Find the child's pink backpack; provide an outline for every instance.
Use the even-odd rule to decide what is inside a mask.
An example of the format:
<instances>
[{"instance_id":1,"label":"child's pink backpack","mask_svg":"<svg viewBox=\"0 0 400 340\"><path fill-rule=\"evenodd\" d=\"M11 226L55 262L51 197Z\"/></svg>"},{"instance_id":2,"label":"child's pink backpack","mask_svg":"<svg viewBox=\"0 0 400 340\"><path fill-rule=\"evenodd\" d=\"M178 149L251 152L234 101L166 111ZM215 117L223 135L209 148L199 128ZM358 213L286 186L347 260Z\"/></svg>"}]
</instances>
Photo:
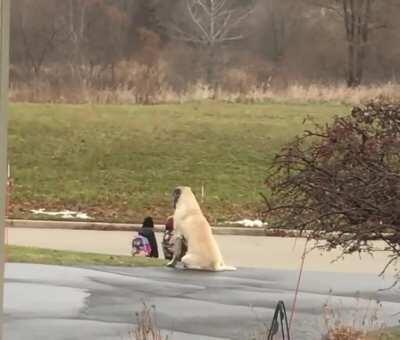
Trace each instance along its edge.
<instances>
[{"instance_id":1,"label":"child's pink backpack","mask_svg":"<svg viewBox=\"0 0 400 340\"><path fill-rule=\"evenodd\" d=\"M132 255L135 256L146 256L146 257L150 256L151 251L151 247L149 242L147 238L143 236L139 235L132 240Z\"/></svg>"}]
</instances>

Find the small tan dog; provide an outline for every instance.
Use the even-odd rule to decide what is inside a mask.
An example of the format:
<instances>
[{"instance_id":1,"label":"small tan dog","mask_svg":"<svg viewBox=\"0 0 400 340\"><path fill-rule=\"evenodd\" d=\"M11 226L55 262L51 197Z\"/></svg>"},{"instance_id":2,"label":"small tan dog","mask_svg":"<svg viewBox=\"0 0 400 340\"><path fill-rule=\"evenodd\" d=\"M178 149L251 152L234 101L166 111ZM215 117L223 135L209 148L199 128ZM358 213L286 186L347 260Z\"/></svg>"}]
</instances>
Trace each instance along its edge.
<instances>
[{"instance_id":1,"label":"small tan dog","mask_svg":"<svg viewBox=\"0 0 400 340\"><path fill-rule=\"evenodd\" d=\"M181 260L185 268L202 270L219 271L236 270L236 267L226 266L223 259L217 243L212 233L211 227L204 216L198 203L194 195L189 187L179 187L174 190L173 196L175 212L174 213L174 222L177 234L179 235L178 239L182 241L182 236L187 243L188 249L186 254ZM177 242L177 246L175 252L174 257L168 265L173 267L181 256L180 249L181 242Z\"/></svg>"}]
</instances>

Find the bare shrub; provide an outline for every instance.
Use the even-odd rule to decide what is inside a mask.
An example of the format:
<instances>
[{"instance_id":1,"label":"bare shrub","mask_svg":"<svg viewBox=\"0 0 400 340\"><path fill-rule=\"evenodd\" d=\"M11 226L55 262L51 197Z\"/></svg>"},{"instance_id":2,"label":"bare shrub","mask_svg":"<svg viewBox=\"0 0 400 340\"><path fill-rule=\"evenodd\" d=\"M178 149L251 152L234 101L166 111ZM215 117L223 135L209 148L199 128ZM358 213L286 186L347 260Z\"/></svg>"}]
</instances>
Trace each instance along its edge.
<instances>
[{"instance_id":1,"label":"bare shrub","mask_svg":"<svg viewBox=\"0 0 400 340\"><path fill-rule=\"evenodd\" d=\"M337 328L331 329L325 337L324 340L366 340L366 336L364 332L357 330L352 329L354 328L341 326Z\"/></svg>"},{"instance_id":2,"label":"bare shrub","mask_svg":"<svg viewBox=\"0 0 400 340\"><path fill-rule=\"evenodd\" d=\"M177 96L188 92L190 87L199 82L205 82L203 72L202 57L203 51L197 49L193 46L183 45L171 40L162 52L161 59L166 66L165 68L166 76L165 81L173 90Z\"/></svg>"},{"instance_id":3,"label":"bare shrub","mask_svg":"<svg viewBox=\"0 0 400 340\"><path fill-rule=\"evenodd\" d=\"M336 117L331 124L315 125L314 129L306 131L282 148L273 162L267 184L270 191L270 199L266 197L266 212L278 227L287 227L302 230L310 230L313 239L326 241L321 245L328 250L341 248L344 254L359 252L372 252L377 250L371 240L381 240L384 244L384 250L391 252L390 263L394 263L400 256L400 156L400 104L374 100L365 106L354 107L350 115Z\"/></svg>"},{"instance_id":4,"label":"bare shrub","mask_svg":"<svg viewBox=\"0 0 400 340\"><path fill-rule=\"evenodd\" d=\"M334 306L329 300L324 306L324 321L327 331L322 340L368 340L368 333L372 331L381 331L384 325L380 320L380 313L382 306L380 302L371 300L363 304L359 298L355 298L354 311L346 318L344 314L345 308L341 305Z\"/></svg>"},{"instance_id":5,"label":"bare shrub","mask_svg":"<svg viewBox=\"0 0 400 340\"><path fill-rule=\"evenodd\" d=\"M115 90L110 89L109 91L114 95L116 101L120 103L121 99L120 93L124 91L129 91L130 93L129 103L136 103L151 104L164 101L163 98L165 94L169 92L169 88L165 82L165 73L164 66L161 61L154 64L141 64L135 61L126 61L118 64L116 68L116 75L121 85Z\"/></svg>"},{"instance_id":6,"label":"bare shrub","mask_svg":"<svg viewBox=\"0 0 400 340\"><path fill-rule=\"evenodd\" d=\"M158 327L154 315L155 309L154 305L150 307L144 303L143 308L141 312L136 313L137 325L135 329L129 334L132 340L168 340L168 336L164 337L161 334L161 332Z\"/></svg>"},{"instance_id":7,"label":"bare shrub","mask_svg":"<svg viewBox=\"0 0 400 340\"><path fill-rule=\"evenodd\" d=\"M256 84L256 80L255 75L247 72L243 69L233 68L226 71L223 78L222 87L226 92L231 93L236 93L234 92L242 93L246 93L248 88Z\"/></svg>"}]
</instances>

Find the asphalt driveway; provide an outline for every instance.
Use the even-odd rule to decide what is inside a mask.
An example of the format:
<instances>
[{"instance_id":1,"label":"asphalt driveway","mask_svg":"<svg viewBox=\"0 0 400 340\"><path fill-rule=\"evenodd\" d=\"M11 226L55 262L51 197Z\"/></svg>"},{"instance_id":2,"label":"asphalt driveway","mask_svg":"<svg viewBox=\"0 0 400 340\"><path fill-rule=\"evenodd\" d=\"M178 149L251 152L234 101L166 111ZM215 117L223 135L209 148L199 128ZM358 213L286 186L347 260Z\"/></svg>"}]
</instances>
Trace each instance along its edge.
<instances>
[{"instance_id":1,"label":"asphalt driveway","mask_svg":"<svg viewBox=\"0 0 400 340\"><path fill-rule=\"evenodd\" d=\"M23 264L6 264L5 310L6 316L5 339L16 340L66 340L79 339L114 340L129 339L129 331L135 328L135 313L142 310L143 302L155 306L157 323L171 339L234 339L247 340L258 330L269 324L277 301L282 299L290 310L297 275L296 271L242 268L235 272L213 273L176 270L165 268L115 268L101 267L81 268ZM331 273L327 272L305 272L292 330L294 339L319 339L325 330L323 306L326 302L335 310L341 310L339 320L360 323L366 314L378 315L378 324L397 325L399 316L394 315L400 311L400 295L398 289L378 291L389 286L393 281L392 277L380 278L372 274ZM375 309L373 299L379 299L382 307Z\"/></svg>"}]
</instances>

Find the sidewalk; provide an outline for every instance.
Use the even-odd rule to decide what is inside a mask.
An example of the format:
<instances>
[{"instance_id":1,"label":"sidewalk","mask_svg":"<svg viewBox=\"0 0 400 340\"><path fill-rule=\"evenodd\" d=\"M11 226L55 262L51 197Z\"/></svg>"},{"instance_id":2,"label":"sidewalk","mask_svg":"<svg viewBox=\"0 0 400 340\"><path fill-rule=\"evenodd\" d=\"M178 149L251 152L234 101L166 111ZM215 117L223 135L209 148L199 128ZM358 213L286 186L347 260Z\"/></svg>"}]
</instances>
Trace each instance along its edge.
<instances>
[{"instance_id":1,"label":"sidewalk","mask_svg":"<svg viewBox=\"0 0 400 340\"><path fill-rule=\"evenodd\" d=\"M113 255L130 255L131 241L135 233L130 231L70 230L66 229L18 228L8 228L7 233L7 244L55 249L108 254ZM274 237L259 237L240 235L215 235L216 239L219 245L225 261L229 265L240 267L247 267L298 270L305 243L305 239ZM331 263L341 255L339 251L324 252L319 250L313 250L307 255L304 270L315 271L348 272L359 273L372 273L377 275L384 267L389 259L387 253L379 252L372 257L365 254L360 258L358 254L348 255L342 260ZM157 233L159 252L162 257L161 243L162 233ZM390 267L388 272L394 269Z\"/></svg>"},{"instance_id":2,"label":"sidewalk","mask_svg":"<svg viewBox=\"0 0 400 340\"><path fill-rule=\"evenodd\" d=\"M39 220L31 220L10 219L6 220L6 225L11 228L50 229L84 230L113 231L137 231L141 228L141 224L111 223L106 222L74 221ZM212 227L214 235L235 235L258 236L272 236L277 232L273 230L267 231L263 228L233 227ZM163 232L165 228L164 225L155 225L155 232ZM292 234L296 231L290 231Z\"/></svg>"}]
</instances>

